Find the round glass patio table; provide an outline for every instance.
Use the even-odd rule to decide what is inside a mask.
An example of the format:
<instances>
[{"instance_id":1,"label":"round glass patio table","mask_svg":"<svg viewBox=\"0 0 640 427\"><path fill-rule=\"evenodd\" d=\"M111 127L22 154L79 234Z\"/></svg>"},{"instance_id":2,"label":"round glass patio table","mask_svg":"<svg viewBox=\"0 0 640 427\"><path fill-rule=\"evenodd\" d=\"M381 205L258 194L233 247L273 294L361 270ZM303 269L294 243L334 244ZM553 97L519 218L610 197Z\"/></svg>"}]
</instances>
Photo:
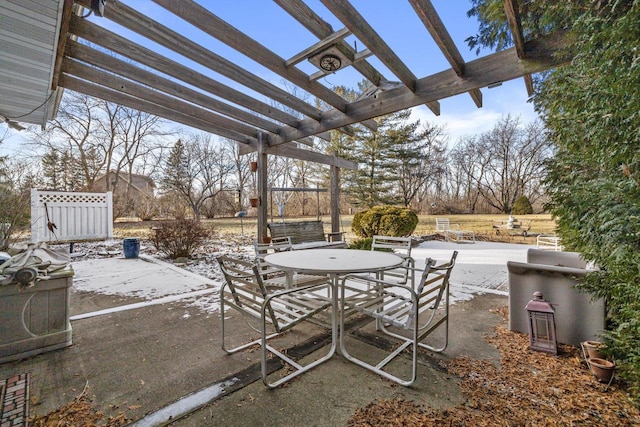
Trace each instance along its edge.
<instances>
[{"instance_id":1,"label":"round glass patio table","mask_svg":"<svg viewBox=\"0 0 640 427\"><path fill-rule=\"evenodd\" d=\"M353 273L378 272L399 267L405 262L401 257L393 253L387 252L344 249L310 249L304 250L279 252L265 256L264 260L267 264L291 273L326 274L331 278L332 316L332 348L329 353L335 352L338 335L338 290L339 276L344 274Z\"/></svg>"}]
</instances>

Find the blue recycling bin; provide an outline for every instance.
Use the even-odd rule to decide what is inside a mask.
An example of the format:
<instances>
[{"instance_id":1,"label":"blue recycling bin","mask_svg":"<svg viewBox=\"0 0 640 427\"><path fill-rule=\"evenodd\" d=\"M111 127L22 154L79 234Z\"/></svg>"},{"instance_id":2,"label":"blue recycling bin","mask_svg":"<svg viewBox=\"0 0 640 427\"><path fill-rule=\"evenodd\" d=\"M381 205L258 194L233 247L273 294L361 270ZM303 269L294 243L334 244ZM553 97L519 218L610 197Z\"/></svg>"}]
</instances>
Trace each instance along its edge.
<instances>
[{"instance_id":1,"label":"blue recycling bin","mask_svg":"<svg viewBox=\"0 0 640 427\"><path fill-rule=\"evenodd\" d=\"M125 238L123 241L123 250L125 258L138 258L139 254L140 244L138 238Z\"/></svg>"}]
</instances>

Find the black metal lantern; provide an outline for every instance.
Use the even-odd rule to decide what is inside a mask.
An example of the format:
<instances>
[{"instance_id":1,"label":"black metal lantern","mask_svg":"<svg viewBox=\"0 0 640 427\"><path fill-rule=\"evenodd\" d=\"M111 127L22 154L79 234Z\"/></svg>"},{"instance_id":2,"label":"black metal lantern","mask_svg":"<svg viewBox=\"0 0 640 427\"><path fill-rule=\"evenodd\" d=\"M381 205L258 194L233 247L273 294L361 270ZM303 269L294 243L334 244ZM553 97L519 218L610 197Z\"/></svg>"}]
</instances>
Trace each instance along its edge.
<instances>
[{"instance_id":1,"label":"black metal lantern","mask_svg":"<svg viewBox=\"0 0 640 427\"><path fill-rule=\"evenodd\" d=\"M557 347L554 310L551 304L543 298L542 292L534 292L532 301L529 301L525 308L528 313L528 325L530 337L530 347L531 349L557 355Z\"/></svg>"}]
</instances>

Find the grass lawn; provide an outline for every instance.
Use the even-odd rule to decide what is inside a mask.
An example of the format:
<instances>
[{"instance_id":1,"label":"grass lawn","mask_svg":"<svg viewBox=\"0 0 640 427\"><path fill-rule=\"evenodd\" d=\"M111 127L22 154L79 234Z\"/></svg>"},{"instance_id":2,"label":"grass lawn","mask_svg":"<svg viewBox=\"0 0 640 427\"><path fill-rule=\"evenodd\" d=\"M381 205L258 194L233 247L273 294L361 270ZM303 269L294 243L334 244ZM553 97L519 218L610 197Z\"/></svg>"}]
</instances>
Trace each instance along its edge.
<instances>
[{"instance_id":1,"label":"grass lawn","mask_svg":"<svg viewBox=\"0 0 640 427\"><path fill-rule=\"evenodd\" d=\"M526 220L531 221L531 227L528 238L521 235L510 235L504 232L496 236L496 231L492 228L493 220L506 220L508 216L503 214L469 214L465 215L419 215L419 223L412 236L427 236L435 233L435 217L448 217L452 226L458 223L461 230L470 230L474 231L478 240L500 241L515 243L535 244L537 234L548 233L554 233L555 223L550 214L539 214L515 216L519 220ZM248 217L242 218L228 217L226 218L203 219L203 223L210 227L215 231L222 234L243 234L247 236L255 236L257 217ZM114 229L114 237L132 237L149 238L153 235L151 229L156 221L134 221L122 219L116 222ZM352 241L358 238L351 230L353 215L341 215L341 231L345 231L347 241ZM308 220L316 220L316 216L309 217L285 217L285 222ZM322 215L321 219L325 225L325 231L330 231L330 218ZM281 220L278 218L274 218L274 223Z\"/></svg>"}]
</instances>

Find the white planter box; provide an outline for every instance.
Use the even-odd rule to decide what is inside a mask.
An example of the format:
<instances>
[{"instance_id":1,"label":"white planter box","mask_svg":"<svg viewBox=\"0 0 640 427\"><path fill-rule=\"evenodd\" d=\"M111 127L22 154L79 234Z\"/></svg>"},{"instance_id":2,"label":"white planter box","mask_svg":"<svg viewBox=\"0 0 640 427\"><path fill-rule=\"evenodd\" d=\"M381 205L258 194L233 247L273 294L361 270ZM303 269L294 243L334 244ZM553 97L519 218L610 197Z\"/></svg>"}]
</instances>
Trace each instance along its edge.
<instances>
[{"instance_id":1,"label":"white planter box","mask_svg":"<svg viewBox=\"0 0 640 427\"><path fill-rule=\"evenodd\" d=\"M45 352L62 348L72 344L72 332L69 320L69 290L72 284L73 270L69 269L51 274L51 279L39 281L36 285L28 288L15 284L0 286L0 363L21 359Z\"/></svg>"}]
</instances>

